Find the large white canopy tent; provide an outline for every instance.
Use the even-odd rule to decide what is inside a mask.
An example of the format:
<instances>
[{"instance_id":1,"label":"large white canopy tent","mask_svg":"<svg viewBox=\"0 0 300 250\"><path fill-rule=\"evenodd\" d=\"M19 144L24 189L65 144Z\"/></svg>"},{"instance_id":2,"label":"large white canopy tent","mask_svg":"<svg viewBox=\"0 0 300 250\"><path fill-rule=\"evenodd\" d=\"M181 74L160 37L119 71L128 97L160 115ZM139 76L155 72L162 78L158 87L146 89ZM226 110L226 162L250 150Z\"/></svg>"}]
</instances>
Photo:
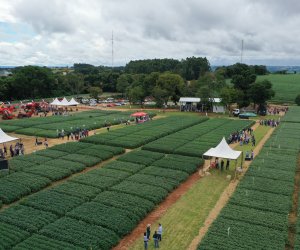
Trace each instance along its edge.
<instances>
[{"instance_id":1,"label":"large white canopy tent","mask_svg":"<svg viewBox=\"0 0 300 250\"><path fill-rule=\"evenodd\" d=\"M8 135L0 128L0 143L10 142L11 141L17 140L20 138L12 137Z\"/></svg>"},{"instance_id":2,"label":"large white canopy tent","mask_svg":"<svg viewBox=\"0 0 300 250\"><path fill-rule=\"evenodd\" d=\"M236 167L237 165L237 160L242 153L241 164L241 168L239 169L242 169L243 161L243 152L241 151L234 150L229 146L224 137L223 138L219 144L215 147L214 148L210 148L208 151L203 154L203 156L220 158L234 160L236 160ZM236 175L236 172L235 173Z\"/></svg>"},{"instance_id":3,"label":"large white canopy tent","mask_svg":"<svg viewBox=\"0 0 300 250\"><path fill-rule=\"evenodd\" d=\"M215 147L214 148L210 148L208 151L203 154L205 156L221 158L229 159L234 160L239 159L237 158L241 155L242 151L237 151L232 149L227 143L224 137L223 138L219 144Z\"/></svg>"}]
</instances>

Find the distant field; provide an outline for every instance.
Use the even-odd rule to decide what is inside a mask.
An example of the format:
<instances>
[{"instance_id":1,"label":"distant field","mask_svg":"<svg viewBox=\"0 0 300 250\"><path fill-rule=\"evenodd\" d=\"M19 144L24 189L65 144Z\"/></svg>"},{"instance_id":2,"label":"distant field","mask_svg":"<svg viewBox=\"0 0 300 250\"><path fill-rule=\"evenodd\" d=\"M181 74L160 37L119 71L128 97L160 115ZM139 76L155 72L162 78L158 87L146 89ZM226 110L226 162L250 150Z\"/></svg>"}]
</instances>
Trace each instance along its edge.
<instances>
[{"instance_id":1,"label":"distant field","mask_svg":"<svg viewBox=\"0 0 300 250\"><path fill-rule=\"evenodd\" d=\"M269 74L271 75L262 76L258 76L257 81L266 79L271 81L273 85L273 89L275 90L275 95L273 99L272 98L272 102L277 103L294 103L294 101L297 95L300 94L300 74L289 74L285 75L273 74Z\"/></svg>"}]
</instances>

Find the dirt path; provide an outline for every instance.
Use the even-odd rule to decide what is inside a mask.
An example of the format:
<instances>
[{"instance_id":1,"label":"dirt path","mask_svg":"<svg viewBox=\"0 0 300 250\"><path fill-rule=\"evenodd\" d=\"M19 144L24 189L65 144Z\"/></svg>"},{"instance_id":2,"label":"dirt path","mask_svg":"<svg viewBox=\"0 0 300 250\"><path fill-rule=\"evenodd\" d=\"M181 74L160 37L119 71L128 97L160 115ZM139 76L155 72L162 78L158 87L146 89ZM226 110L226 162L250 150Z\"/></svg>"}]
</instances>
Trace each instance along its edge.
<instances>
[{"instance_id":1,"label":"dirt path","mask_svg":"<svg viewBox=\"0 0 300 250\"><path fill-rule=\"evenodd\" d=\"M298 202L299 198L300 180L300 154L298 154L298 158L296 172L294 182L294 189L292 199L292 207L290 211L288 219L289 223L288 232L288 241L285 247L285 250L293 250L294 248L295 239L296 235L296 225L298 213Z\"/></svg>"},{"instance_id":2,"label":"dirt path","mask_svg":"<svg viewBox=\"0 0 300 250\"><path fill-rule=\"evenodd\" d=\"M189 177L186 182L183 183L166 198L158 207L144 218L132 232L121 240L117 246L112 249L115 250L125 250L129 248L144 232L147 224L154 224L157 220L161 218L170 206L171 206L183 195L203 176L203 172L209 168L210 162L209 160L206 160L203 166L200 170ZM259 123L255 123L252 127L254 131L259 125ZM233 148L239 144L237 143L229 145ZM227 191L233 192L234 189ZM255 155L257 153L254 149ZM260 144L258 144L257 147L258 148Z\"/></svg>"},{"instance_id":3,"label":"dirt path","mask_svg":"<svg viewBox=\"0 0 300 250\"><path fill-rule=\"evenodd\" d=\"M198 248L197 247L208 230L210 226L217 217L222 209L226 204L231 196L234 192L239 182L242 175L244 175L248 168L251 163L251 161L245 161L243 167L244 171L239 178L234 181L231 181L227 188L224 191L220 197L220 198L213 209L212 209L204 223L203 227L200 228L198 236L192 241L188 249L191 250L195 250ZM258 144L254 149L254 158L259 153L265 143L269 138L273 132L275 128L271 128L261 140Z\"/></svg>"},{"instance_id":4,"label":"dirt path","mask_svg":"<svg viewBox=\"0 0 300 250\"><path fill-rule=\"evenodd\" d=\"M121 240L117 246L112 249L115 250L123 250L128 249L128 247L132 245L135 241L137 239L143 234L148 223L152 224L156 221L166 212L168 208L172 205L183 195L191 188L194 183L198 181L201 177L198 172L197 172L192 175L173 192L154 210L144 218L132 232Z\"/></svg>"}]
</instances>

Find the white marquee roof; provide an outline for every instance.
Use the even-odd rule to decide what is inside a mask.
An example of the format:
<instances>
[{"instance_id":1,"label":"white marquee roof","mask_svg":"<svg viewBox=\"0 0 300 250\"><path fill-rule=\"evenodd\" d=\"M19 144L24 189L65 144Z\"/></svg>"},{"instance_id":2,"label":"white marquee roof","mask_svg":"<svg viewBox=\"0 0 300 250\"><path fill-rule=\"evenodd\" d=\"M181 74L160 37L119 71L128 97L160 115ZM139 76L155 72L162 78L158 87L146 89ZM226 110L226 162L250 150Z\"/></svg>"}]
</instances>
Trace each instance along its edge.
<instances>
[{"instance_id":1,"label":"white marquee roof","mask_svg":"<svg viewBox=\"0 0 300 250\"><path fill-rule=\"evenodd\" d=\"M191 97L180 97L179 102L180 102L187 103L185 102L199 103L201 100L201 98ZM210 101L214 103L219 103L221 102L221 98L209 98Z\"/></svg>"},{"instance_id":2,"label":"white marquee roof","mask_svg":"<svg viewBox=\"0 0 300 250\"><path fill-rule=\"evenodd\" d=\"M3 143L11 141L18 140L19 138L12 137L8 135L0 128L0 143Z\"/></svg>"},{"instance_id":3,"label":"white marquee roof","mask_svg":"<svg viewBox=\"0 0 300 250\"><path fill-rule=\"evenodd\" d=\"M242 152L243 151L237 151L232 149L227 143L224 137L223 137L222 141L214 148L209 149L209 150L202 155L206 156L215 157L221 158L230 159L236 160L239 157Z\"/></svg>"},{"instance_id":4,"label":"white marquee roof","mask_svg":"<svg viewBox=\"0 0 300 250\"><path fill-rule=\"evenodd\" d=\"M56 98L53 100L54 101L49 104L51 105L60 105L60 100L59 102L58 98Z\"/></svg>"},{"instance_id":5,"label":"white marquee roof","mask_svg":"<svg viewBox=\"0 0 300 250\"><path fill-rule=\"evenodd\" d=\"M72 97L73 98L69 101L69 105L78 105L79 103Z\"/></svg>"},{"instance_id":6,"label":"white marquee roof","mask_svg":"<svg viewBox=\"0 0 300 250\"><path fill-rule=\"evenodd\" d=\"M64 97L62 100L62 102L61 100L59 105L64 106L69 106L70 105L67 99Z\"/></svg>"}]
</instances>

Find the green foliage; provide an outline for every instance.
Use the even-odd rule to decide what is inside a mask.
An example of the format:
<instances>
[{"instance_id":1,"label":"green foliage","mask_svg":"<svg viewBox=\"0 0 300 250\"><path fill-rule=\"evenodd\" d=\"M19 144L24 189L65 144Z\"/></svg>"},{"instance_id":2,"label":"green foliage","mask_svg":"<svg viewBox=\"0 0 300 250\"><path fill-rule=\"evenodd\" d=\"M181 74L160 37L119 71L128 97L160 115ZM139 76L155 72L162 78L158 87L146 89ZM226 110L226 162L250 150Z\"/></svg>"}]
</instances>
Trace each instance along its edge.
<instances>
[{"instance_id":1,"label":"green foliage","mask_svg":"<svg viewBox=\"0 0 300 250\"><path fill-rule=\"evenodd\" d=\"M185 172L177 170L171 169L163 168L152 166L150 166L139 172L141 173L151 175L164 177L173 179L179 182L181 182L187 178L188 176L189 175Z\"/></svg>"},{"instance_id":2,"label":"green foliage","mask_svg":"<svg viewBox=\"0 0 300 250\"><path fill-rule=\"evenodd\" d=\"M51 213L43 211L29 207L21 205L17 205L9 208L4 211L0 213L0 221L3 222L16 226L21 229L31 232L31 233L36 232L43 227L48 224L54 221L59 218L57 216Z\"/></svg>"},{"instance_id":3,"label":"green foliage","mask_svg":"<svg viewBox=\"0 0 300 250\"><path fill-rule=\"evenodd\" d=\"M141 150L143 151L134 151L126 154L118 158L119 161L131 162L132 163L137 163L145 165L149 165L156 160L163 157L164 155L160 153L156 153L149 151ZM147 155L148 151L150 153Z\"/></svg>"},{"instance_id":4,"label":"green foliage","mask_svg":"<svg viewBox=\"0 0 300 250\"><path fill-rule=\"evenodd\" d=\"M119 241L119 237L112 231L108 229L78 220L66 217L64 217L43 228L40 233L50 238L70 243L77 247L81 247L87 249L91 248L94 249L109 249L113 246Z\"/></svg>"},{"instance_id":5,"label":"green foliage","mask_svg":"<svg viewBox=\"0 0 300 250\"><path fill-rule=\"evenodd\" d=\"M198 249L258 249L281 249L285 247L287 241L288 229L288 215L291 209L292 197L294 189L294 183L295 173L300 146L299 142L300 138L300 133L296 132L300 130L300 123L282 122L265 144L259 156L255 158L249 169L240 183L234 194L211 227L205 237L202 241ZM289 111L291 116L297 115L297 109ZM227 236L230 240L223 240ZM297 237L295 247L299 241ZM230 235L228 236L228 230L230 230ZM283 145L282 149L279 145Z\"/></svg>"},{"instance_id":6,"label":"green foliage","mask_svg":"<svg viewBox=\"0 0 300 250\"><path fill-rule=\"evenodd\" d=\"M44 150L40 150L36 152L35 151L35 155L37 155L49 157L50 157L55 159L66 155L69 153L61 151L53 149L54 148L49 148Z\"/></svg>"},{"instance_id":7,"label":"green foliage","mask_svg":"<svg viewBox=\"0 0 300 250\"><path fill-rule=\"evenodd\" d=\"M117 170L109 167L107 163L106 168L101 168L92 170L88 173L95 175L103 176L112 177L116 179L123 180L129 176L130 176L130 173L126 172L128 171Z\"/></svg>"},{"instance_id":8,"label":"green foliage","mask_svg":"<svg viewBox=\"0 0 300 250\"><path fill-rule=\"evenodd\" d=\"M4 204L8 204L30 193L31 192L30 188L21 184L17 182L18 183L9 182L3 178L1 179L0 180L0 199Z\"/></svg>"},{"instance_id":9,"label":"green foliage","mask_svg":"<svg viewBox=\"0 0 300 250\"><path fill-rule=\"evenodd\" d=\"M95 187L99 188L103 190L106 189L114 184L118 182L118 180L114 178L106 176L95 175L91 173L87 173L84 175L82 175L74 177L70 179L73 183L74 182L78 183Z\"/></svg>"},{"instance_id":10,"label":"green foliage","mask_svg":"<svg viewBox=\"0 0 300 250\"><path fill-rule=\"evenodd\" d=\"M82 205L74 209L68 213L68 216L89 223L89 224L101 226L113 231L121 237L129 233L134 227L138 220L138 218L130 211L125 210L118 208L107 206L97 202L90 202Z\"/></svg>"},{"instance_id":11,"label":"green foliage","mask_svg":"<svg viewBox=\"0 0 300 250\"><path fill-rule=\"evenodd\" d=\"M139 171L144 168L145 168L145 165L132 163L128 162L116 161L114 161L107 164L103 167L104 169L106 168L119 170L128 172L133 174Z\"/></svg>"},{"instance_id":12,"label":"green foliage","mask_svg":"<svg viewBox=\"0 0 300 250\"><path fill-rule=\"evenodd\" d=\"M24 205L32 207L36 209L41 210L48 212L50 212L59 216L62 216L76 207L84 203L84 199L77 197L57 192L50 190L46 190L33 195L21 201L21 204Z\"/></svg>"},{"instance_id":13,"label":"green foliage","mask_svg":"<svg viewBox=\"0 0 300 250\"><path fill-rule=\"evenodd\" d=\"M97 202L113 207L120 208L124 210L130 211L141 219L149 212L154 208L154 203L150 201L137 196L123 193L114 191L104 191L106 192L101 192L98 196L97 194L96 198L92 201Z\"/></svg>"},{"instance_id":14,"label":"green foliage","mask_svg":"<svg viewBox=\"0 0 300 250\"><path fill-rule=\"evenodd\" d=\"M56 168L61 168L70 170L73 173L75 173L83 170L87 167L83 164L78 162L69 161L61 159L58 159L54 160L47 162L47 165L50 165Z\"/></svg>"},{"instance_id":15,"label":"green foliage","mask_svg":"<svg viewBox=\"0 0 300 250\"><path fill-rule=\"evenodd\" d=\"M34 118L18 120L11 120L3 121L3 130L7 132L14 132L27 135L32 135L42 137L56 138L61 130L64 129L66 133L75 131L81 129L85 128L90 130L99 128L104 127L106 122L108 122L113 125L121 123L130 119L130 112L109 111L93 110L73 114L69 116L51 116L40 118Z\"/></svg>"},{"instance_id":16,"label":"green foliage","mask_svg":"<svg viewBox=\"0 0 300 250\"><path fill-rule=\"evenodd\" d=\"M51 180L52 181L56 181L64 178L72 174L72 172L70 169L64 168L59 168L54 166L44 164L40 165L34 166L24 170L24 172L30 173L38 176L42 176L47 178Z\"/></svg>"},{"instance_id":17,"label":"green foliage","mask_svg":"<svg viewBox=\"0 0 300 250\"><path fill-rule=\"evenodd\" d=\"M78 162L83 164L87 167L90 167L95 165L101 162L102 160L99 158L94 156L82 154L71 154L67 155L60 158L63 159L71 161ZM111 158L113 156L112 154L106 158Z\"/></svg>"},{"instance_id":18,"label":"green foliage","mask_svg":"<svg viewBox=\"0 0 300 250\"><path fill-rule=\"evenodd\" d=\"M91 200L93 198L99 193L101 192L101 189L95 187L74 182L70 181L66 181L68 182L63 183L52 188L53 191L71 196L78 197L87 201Z\"/></svg>"},{"instance_id":19,"label":"green foliage","mask_svg":"<svg viewBox=\"0 0 300 250\"><path fill-rule=\"evenodd\" d=\"M268 80L264 80L260 82L258 82L258 81L252 84L249 90L249 95L254 104L264 105L266 102L266 101L271 99L275 94L274 90L272 88L272 83Z\"/></svg>"},{"instance_id":20,"label":"green foliage","mask_svg":"<svg viewBox=\"0 0 300 250\"><path fill-rule=\"evenodd\" d=\"M96 99L99 98L99 97L103 92L101 88L100 87L96 87L97 86L93 87L90 87L88 90L89 93L91 97Z\"/></svg>"},{"instance_id":21,"label":"green foliage","mask_svg":"<svg viewBox=\"0 0 300 250\"><path fill-rule=\"evenodd\" d=\"M30 233L17 227L6 223L0 222L0 232L1 230L0 239L0 245L2 249L9 249L17 243L20 242L26 238L30 236Z\"/></svg>"},{"instance_id":22,"label":"green foliage","mask_svg":"<svg viewBox=\"0 0 300 250\"><path fill-rule=\"evenodd\" d=\"M257 81L268 80L272 83L272 87L275 92L275 96L271 99L272 102L277 103L287 103L292 104L295 102L295 98L298 93L300 93L300 87L299 83L300 79L300 74L288 74L284 75L278 74L268 74L270 75L260 76L257 77Z\"/></svg>"},{"instance_id":23,"label":"green foliage","mask_svg":"<svg viewBox=\"0 0 300 250\"><path fill-rule=\"evenodd\" d=\"M124 181L119 184L112 187L111 189L115 191L123 192L129 194L135 195L153 202L157 204L160 202L167 196L168 192L164 189L146 184L142 184L128 181Z\"/></svg>"},{"instance_id":24,"label":"green foliage","mask_svg":"<svg viewBox=\"0 0 300 250\"><path fill-rule=\"evenodd\" d=\"M282 121L291 122L295 122L299 123L300 121L300 108L298 107L292 106L288 108L290 109L289 110L282 119Z\"/></svg>"},{"instance_id":25,"label":"green foliage","mask_svg":"<svg viewBox=\"0 0 300 250\"><path fill-rule=\"evenodd\" d=\"M54 239L52 239L42 235L34 234L33 235L13 248L15 250L28 250L26 249L38 250L42 249L46 250L50 250L54 249L59 250L74 250L72 249L81 250L85 249L77 246L76 247L73 245L69 243Z\"/></svg>"}]
</instances>

